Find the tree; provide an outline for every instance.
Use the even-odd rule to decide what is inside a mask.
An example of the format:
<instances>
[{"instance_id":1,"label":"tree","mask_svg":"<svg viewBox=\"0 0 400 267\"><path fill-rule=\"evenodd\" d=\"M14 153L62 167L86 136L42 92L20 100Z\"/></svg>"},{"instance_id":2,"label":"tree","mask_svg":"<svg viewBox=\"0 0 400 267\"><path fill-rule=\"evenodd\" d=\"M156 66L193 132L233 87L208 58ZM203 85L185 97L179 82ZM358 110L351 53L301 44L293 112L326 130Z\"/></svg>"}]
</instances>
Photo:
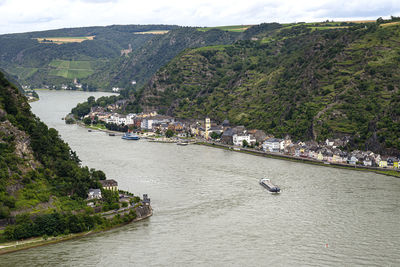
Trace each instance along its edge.
<instances>
[{"instance_id":1,"label":"tree","mask_svg":"<svg viewBox=\"0 0 400 267\"><path fill-rule=\"evenodd\" d=\"M168 129L165 134L166 137L169 138L173 136L174 134L174 132L170 129Z\"/></svg>"},{"instance_id":2,"label":"tree","mask_svg":"<svg viewBox=\"0 0 400 267\"><path fill-rule=\"evenodd\" d=\"M91 123L91 118L87 117L86 118L85 117L83 121L86 125L90 125Z\"/></svg>"},{"instance_id":3,"label":"tree","mask_svg":"<svg viewBox=\"0 0 400 267\"><path fill-rule=\"evenodd\" d=\"M90 168L90 171L92 179L97 180L106 180L106 176L104 172L100 170L96 170L92 168L91 170Z\"/></svg>"},{"instance_id":4,"label":"tree","mask_svg":"<svg viewBox=\"0 0 400 267\"><path fill-rule=\"evenodd\" d=\"M88 104L91 105L95 103L95 97L94 96L90 96L87 100Z\"/></svg>"},{"instance_id":5,"label":"tree","mask_svg":"<svg viewBox=\"0 0 400 267\"><path fill-rule=\"evenodd\" d=\"M105 189L101 189L102 197L104 201L105 202L109 204L116 203L120 202L119 201L119 195L117 191L114 191Z\"/></svg>"},{"instance_id":6,"label":"tree","mask_svg":"<svg viewBox=\"0 0 400 267\"><path fill-rule=\"evenodd\" d=\"M243 147L247 147L248 146L248 142L245 140L243 140L242 145Z\"/></svg>"},{"instance_id":7,"label":"tree","mask_svg":"<svg viewBox=\"0 0 400 267\"><path fill-rule=\"evenodd\" d=\"M214 132L212 132L210 136L212 139L216 139L220 138L220 135L218 133Z\"/></svg>"}]
</instances>

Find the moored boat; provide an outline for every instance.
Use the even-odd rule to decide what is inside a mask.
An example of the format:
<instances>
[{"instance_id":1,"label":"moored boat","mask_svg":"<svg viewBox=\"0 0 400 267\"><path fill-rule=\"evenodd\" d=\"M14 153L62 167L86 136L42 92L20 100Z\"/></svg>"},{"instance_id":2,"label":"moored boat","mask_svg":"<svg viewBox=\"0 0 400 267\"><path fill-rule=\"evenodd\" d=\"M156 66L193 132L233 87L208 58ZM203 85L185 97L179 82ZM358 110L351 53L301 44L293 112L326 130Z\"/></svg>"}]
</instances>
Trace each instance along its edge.
<instances>
[{"instance_id":1,"label":"moored boat","mask_svg":"<svg viewBox=\"0 0 400 267\"><path fill-rule=\"evenodd\" d=\"M188 141L180 141L176 143L178 144L177 145L183 146L187 146L189 144Z\"/></svg>"},{"instance_id":2,"label":"moored boat","mask_svg":"<svg viewBox=\"0 0 400 267\"><path fill-rule=\"evenodd\" d=\"M129 132L125 133L122 137L122 139L129 140L139 140L140 138L140 137L132 133L127 133Z\"/></svg>"},{"instance_id":3,"label":"moored boat","mask_svg":"<svg viewBox=\"0 0 400 267\"><path fill-rule=\"evenodd\" d=\"M259 183L264 187L269 190L269 191L274 193L278 193L280 192L280 188L277 186L271 183L270 179L264 178L262 179L261 179Z\"/></svg>"}]
</instances>

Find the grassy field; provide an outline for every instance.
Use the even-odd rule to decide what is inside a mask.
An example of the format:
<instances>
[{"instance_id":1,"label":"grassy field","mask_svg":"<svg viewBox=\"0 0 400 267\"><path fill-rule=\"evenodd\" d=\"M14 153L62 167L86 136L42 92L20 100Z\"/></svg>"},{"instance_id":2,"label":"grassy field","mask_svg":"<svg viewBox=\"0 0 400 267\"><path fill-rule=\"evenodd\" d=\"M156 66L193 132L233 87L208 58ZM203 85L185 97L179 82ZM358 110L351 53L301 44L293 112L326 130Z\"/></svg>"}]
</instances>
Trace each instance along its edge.
<instances>
[{"instance_id":1,"label":"grassy field","mask_svg":"<svg viewBox=\"0 0 400 267\"><path fill-rule=\"evenodd\" d=\"M224 26L210 27L198 28L198 31L203 31L203 32L214 29L219 29L225 31L242 32L243 32L252 26L254 25L234 25L232 26Z\"/></svg>"},{"instance_id":2,"label":"grassy field","mask_svg":"<svg viewBox=\"0 0 400 267\"><path fill-rule=\"evenodd\" d=\"M382 27L386 27L398 25L400 24L400 21L396 21L398 22L393 22L381 24L380 26Z\"/></svg>"},{"instance_id":3,"label":"grassy field","mask_svg":"<svg viewBox=\"0 0 400 267\"><path fill-rule=\"evenodd\" d=\"M133 33L135 34L165 34L169 32L169 30L153 30L152 31L138 32Z\"/></svg>"},{"instance_id":4,"label":"grassy field","mask_svg":"<svg viewBox=\"0 0 400 267\"><path fill-rule=\"evenodd\" d=\"M323 30L336 29L340 29L349 28L349 26L314 26L316 27L311 26L307 28L311 28L314 32L314 30Z\"/></svg>"},{"instance_id":5,"label":"grassy field","mask_svg":"<svg viewBox=\"0 0 400 267\"><path fill-rule=\"evenodd\" d=\"M61 77L73 79L74 78L84 78L90 75L94 72L92 66L91 61L75 61L57 60L53 60L49 65L51 68L49 72L49 75L54 76L61 76Z\"/></svg>"},{"instance_id":6,"label":"grassy field","mask_svg":"<svg viewBox=\"0 0 400 267\"><path fill-rule=\"evenodd\" d=\"M70 43L79 43L88 40L93 40L95 36L85 36L81 37L53 37L37 38L33 38L37 40L38 40L39 43L53 43L57 44Z\"/></svg>"}]
</instances>

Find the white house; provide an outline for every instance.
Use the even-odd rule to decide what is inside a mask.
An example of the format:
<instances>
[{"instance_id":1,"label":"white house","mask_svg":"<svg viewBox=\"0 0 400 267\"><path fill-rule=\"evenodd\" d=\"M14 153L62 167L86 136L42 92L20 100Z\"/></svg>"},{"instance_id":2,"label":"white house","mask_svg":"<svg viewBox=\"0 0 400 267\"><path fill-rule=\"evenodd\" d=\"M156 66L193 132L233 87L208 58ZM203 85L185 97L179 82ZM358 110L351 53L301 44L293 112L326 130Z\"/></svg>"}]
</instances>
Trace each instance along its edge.
<instances>
[{"instance_id":1,"label":"white house","mask_svg":"<svg viewBox=\"0 0 400 267\"><path fill-rule=\"evenodd\" d=\"M265 140L263 144L262 145L264 151L269 152L278 152L284 149L284 140L275 138L270 138L266 140Z\"/></svg>"},{"instance_id":2,"label":"white house","mask_svg":"<svg viewBox=\"0 0 400 267\"><path fill-rule=\"evenodd\" d=\"M89 189L88 195L88 199L100 199L102 198L101 191L100 189Z\"/></svg>"},{"instance_id":3,"label":"white house","mask_svg":"<svg viewBox=\"0 0 400 267\"><path fill-rule=\"evenodd\" d=\"M328 139L327 138L325 142L326 146L333 147L334 143L334 141Z\"/></svg>"},{"instance_id":4,"label":"white house","mask_svg":"<svg viewBox=\"0 0 400 267\"><path fill-rule=\"evenodd\" d=\"M135 114L129 113L131 114L126 115L126 125L129 125L134 124L134 119L135 119L137 115Z\"/></svg>"},{"instance_id":5,"label":"white house","mask_svg":"<svg viewBox=\"0 0 400 267\"><path fill-rule=\"evenodd\" d=\"M145 118L141 121L141 127L142 129L146 129L148 130L152 129L152 124L153 126L154 121L153 119Z\"/></svg>"},{"instance_id":6,"label":"white house","mask_svg":"<svg viewBox=\"0 0 400 267\"><path fill-rule=\"evenodd\" d=\"M251 136L249 134L245 135L247 134L243 134L237 135L239 134L235 134L232 136L233 140L233 144L237 146L241 146L243 145L243 141L246 141L249 145L251 142Z\"/></svg>"},{"instance_id":7,"label":"white house","mask_svg":"<svg viewBox=\"0 0 400 267\"><path fill-rule=\"evenodd\" d=\"M372 159L370 157L366 157L363 162L363 165L366 166L371 167L372 165Z\"/></svg>"},{"instance_id":8,"label":"white house","mask_svg":"<svg viewBox=\"0 0 400 267\"><path fill-rule=\"evenodd\" d=\"M347 163L352 165L356 165L356 164L358 160L355 156L349 156L347 160Z\"/></svg>"},{"instance_id":9,"label":"white house","mask_svg":"<svg viewBox=\"0 0 400 267\"><path fill-rule=\"evenodd\" d=\"M144 129L150 130L153 129L153 124L158 124L169 123L174 122L174 119L170 117L158 115L153 117L143 118L143 119L141 123L141 128Z\"/></svg>"},{"instance_id":10,"label":"white house","mask_svg":"<svg viewBox=\"0 0 400 267\"><path fill-rule=\"evenodd\" d=\"M107 120L106 118L106 123L113 123L119 125L123 124L125 125L127 124L127 120L126 116L118 114L115 114L111 115Z\"/></svg>"}]
</instances>

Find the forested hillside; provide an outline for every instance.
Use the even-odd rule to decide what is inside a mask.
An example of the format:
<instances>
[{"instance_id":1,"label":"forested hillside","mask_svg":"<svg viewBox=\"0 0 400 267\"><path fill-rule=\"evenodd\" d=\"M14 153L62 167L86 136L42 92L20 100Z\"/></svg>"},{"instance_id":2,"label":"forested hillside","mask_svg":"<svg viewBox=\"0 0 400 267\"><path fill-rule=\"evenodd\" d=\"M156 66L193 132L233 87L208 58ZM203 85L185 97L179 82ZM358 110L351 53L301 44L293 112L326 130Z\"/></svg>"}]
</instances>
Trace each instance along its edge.
<instances>
[{"instance_id":1,"label":"forested hillside","mask_svg":"<svg viewBox=\"0 0 400 267\"><path fill-rule=\"evenodd\" d=\"M62 84L72 84L74 78L81 79L85 78L94 73L106 65L113 59L121 57L121 50L126 49L131 45L133 51L140 48L145 42L153 38L155 34L140 34L140 33L155 30L169 30L177 28L177 26L169 25L115 25L104 27L89 27L65 29L15 34L0 35L0 67L4 68L7 72L16 77L21 84L33 87L54 86L60 88Z\"/></svg>"},{"instance_id":2,"label":"forested hillside","mask_svg":"<svg viewBox=\"0 0 400 267\"><path fill-rule=\"evenodd\" d=\"M322 140L328 137L351 136L350 147L386 153L398 152L400 148L400 70L398 66L400 62L400 25L395 21L381 21L377 23L359 24L337 24L327 23L319 25L300 24L292 25L264 24L246 31L250 40L239 41L232 45L214 46L186 50L160 70L141 91L131 95L131 107L140 106L145 110L155 110L182 118L203 118L209 115L212 120L221 121L227 118L234 124L260 129L280 137L289 134L295 139L307 140L311 139Z\"/></svg>"},{"instance_id":3,"label":"forested hillside","mask_svg":"<svg viewBox=\"0 0 400 267\"><path fill-rule=\"evenodd\" d=\"M22 212L33 212L37 215L54 211L69 211L85 208L85 204L82 200L86 198L89 188L100 188L98 182L99 178L105 178L103 172L80 166L80 161L76 155L65 142L61 140L57 131L48 127L31 113L30 107L25 98L16 88L5 79L4 75L0 72L0 219L12 217Z\"/></svg>"},{"instance_id":4,"label":"forested hillside","mask_svg":"<svg viewBox=\"0 0 400 267\"><path fill-rule=\"evenodd\" d=\"M142 85L146 82L155 74L158 69L166 64L177 55L185 49L190 48L224 44L231 44L240 37L240 33L215 29L207 31L200 31L196 28L190 27L184 27L178 29L172 30L166 34L162 35L158 35L148 41L139 49L135 50L127 57L121 57L114 60L112 64L106 65L99 71L87 78L88 82L98 87L102 85L107 87L116 86L127 88L134 79L137 83L136 88Z\"/></svg>"}]
</instances>

